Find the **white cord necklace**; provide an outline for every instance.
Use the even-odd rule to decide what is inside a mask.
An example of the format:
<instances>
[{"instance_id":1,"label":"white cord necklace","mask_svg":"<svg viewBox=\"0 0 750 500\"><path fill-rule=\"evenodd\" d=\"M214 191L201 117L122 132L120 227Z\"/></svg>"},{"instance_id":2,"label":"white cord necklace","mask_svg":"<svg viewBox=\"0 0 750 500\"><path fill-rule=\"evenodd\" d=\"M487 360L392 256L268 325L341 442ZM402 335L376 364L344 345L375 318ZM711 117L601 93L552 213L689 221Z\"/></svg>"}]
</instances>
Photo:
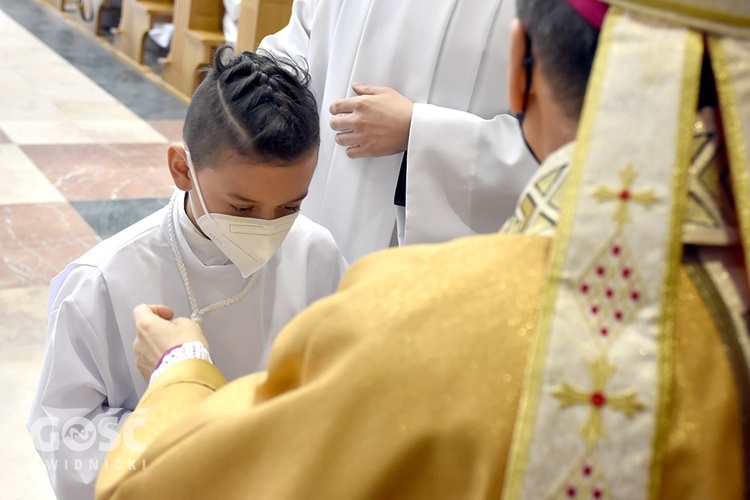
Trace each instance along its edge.
<instances>
[{"instance_id":1,"label":"white cord necklace","mask_svg":"<svg viewBox=\"0 0 750 500\"><path fill-rule=\"evenodd\" d=\"M202 320L204 315L209 312L229 305L239 300L246 295L259 274L256 272L249 278L247 283L239 293L231 297L222 300L201 309L199 309L195 298L191 288L189 282L183 258L176 241L174 216L173 212L174 208L175 200L178 196L179 192L175 192L170 200L168 212L169 214L169 241L177 266L179 270L190 302L191 312L191 319L202 325Z\"/></svg>"}]
</instances>

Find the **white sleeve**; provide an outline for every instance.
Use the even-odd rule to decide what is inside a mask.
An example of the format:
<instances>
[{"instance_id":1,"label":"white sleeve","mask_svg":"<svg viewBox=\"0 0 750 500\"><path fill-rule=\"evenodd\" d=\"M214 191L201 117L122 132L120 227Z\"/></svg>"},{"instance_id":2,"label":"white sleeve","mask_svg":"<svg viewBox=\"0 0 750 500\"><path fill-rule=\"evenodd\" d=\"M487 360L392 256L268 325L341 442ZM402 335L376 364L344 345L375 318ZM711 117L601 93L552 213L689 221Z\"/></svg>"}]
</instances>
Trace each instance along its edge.
<instances>
[{"instance_id":1,"label":"white sleeve","mask_svg":"<svg viewBox=\"0 0 750 500\"><path fill-rule=\"evenodd\" d=\"M52 305L49 317L46 349L41 374L28 418L27 425L35 447L45 463L52 486L59 499L93 499L96 479L111 443L116 437L120 425L131 410L109 406L108 392L112 389L112 379L125 377L130 381L121 345L108 345L107 333L117 329L105 284L102 278L80 280L81 276L92 274L92 268L82 267L71 272ZM71 292L71 284L80 284Z\"/></svg>"},{"instance_id":2,"label":"white sleeve","mask_svg":"<svg viewBox=\"0 0 750 500\"><path fill-rule=\"evenodd\" d=\"M301 59L307 61L309 54L309 45L312 26L314 6L315 0L294 0L292 7L292 12L289 24L276 33L264 37L259 45L259 49L263 49L278 54L285 55L294 60Z\"/></svg>"},{"instance_id":3,"label":"white sleeve","mask_svg":"<svg viewBox=\"0 0 750 500\"><path fill-rule=\"evenodd\" d=\"M496 232L513 212L518 196L538 166L525 145L516 119L509 115L499 115L488 121L470 113L424 104L414 104L408 151L406 193L406 214L404 236L404 244L439 242L461 236Z\"/></svg>"}]
</instances>

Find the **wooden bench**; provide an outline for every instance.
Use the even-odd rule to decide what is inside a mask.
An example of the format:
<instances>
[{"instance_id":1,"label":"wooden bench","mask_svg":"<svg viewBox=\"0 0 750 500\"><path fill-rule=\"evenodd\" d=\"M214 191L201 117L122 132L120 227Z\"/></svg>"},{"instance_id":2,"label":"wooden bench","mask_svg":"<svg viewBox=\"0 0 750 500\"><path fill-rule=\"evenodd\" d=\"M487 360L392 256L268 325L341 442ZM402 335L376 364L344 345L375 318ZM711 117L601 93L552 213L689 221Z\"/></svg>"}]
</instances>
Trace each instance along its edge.
<instances>
[{"instance_id":1,"label":"wooden bench","mask_svg":"<svg viewBox=\"0 0 750 500\"><path fill-rule=\"evenodd\" d=\"M238 36L236 47L238 51L255 50L265 36L276 32L287 25L291 16L292 0L242 0L240 7L240 16L238 26Z\"/></svg>"},{"instance_id":2,"label":"wooden bench","mask_svg":"<svg viewBox=\"0 0 750 500\"><path fill-rule=\"evenodd\" d=\"M173 17L174 5L171 0L153 0L149 1L137 0L123 0L121 18L119 26L115 32L114 45L122 54L139 64L143 64L146 40L149 31L157 22L171 22Z\"/></svg>"},{"instance_id":3,"label":"wooden bench","mask_svg":"<svg viewBox=\"0 0 750 500\"><path fill-rule=\"evenodd\" d=\"M66 0L44 0L54 8L61 11L65 11L66 4Z\"/></svg>"},{"instance_id":4,"label":"wooden bench","mask_svg":"<svg viewBox=\"0 0 750 500\"><path fill-rule=\"evenodd\" d=\"M222 23L224 14L223 0L175 0L174 23L174 30L170 52L164 63L162 74L163 80L186 100L190 98L202 79L201 68L210 63L213 52L217 47L225 42ZM264 36L273 33L286 26L291 15L292 0L241 0L238 30L237 51L254 50Z\"/></svg>"},{"instance_id":5,"label":"wooden bench","mask_svg":"<svg viewBox=\"0 0 750 500\"><path fill-rule=\"evenodd\" d=\"M119 19L121 6L119 0L84 0L83 11L90 19L84 19L82 14L78 10L82 7L74 0L45 0L51 7L68 15L66 17L93 34L97 36L103 36L105 29L117 23L117 19Z\"/></svg>"},{"instance_id":6,"label":"wooden bench","mask_svg":"<svg viewBox=\"0 0 750 500\"><path fill-rule=\"evenodd\" d=\"M184 98L188 100L201 80L198 70L210 61L214 49L225 42L222 25L224 9L222 0L176 0L173 19L174 29L170 51L164 63L162 74L163 80Z\"/></svg>"}]
</instances>

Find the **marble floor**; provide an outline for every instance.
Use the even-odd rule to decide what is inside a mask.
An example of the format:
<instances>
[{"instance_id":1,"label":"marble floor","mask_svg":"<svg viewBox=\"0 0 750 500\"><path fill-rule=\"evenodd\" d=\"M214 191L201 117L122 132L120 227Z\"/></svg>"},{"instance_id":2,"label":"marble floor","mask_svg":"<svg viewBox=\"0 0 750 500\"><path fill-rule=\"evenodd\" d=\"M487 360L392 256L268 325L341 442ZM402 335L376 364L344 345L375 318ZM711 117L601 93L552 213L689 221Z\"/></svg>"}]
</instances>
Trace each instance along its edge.
<instances>
[{"instance_id":1,"label":"marble floor","mask_svg":"<svg viewBox=\"0 0 750 500\"><path fill-rule=\"evenodd\" d=\"M0 438L0 479L2 499L54 499L45 471L26 430L25 420L44 352L49 281L68 263L96 243L165 204L172 188L166 165L166 145L180 139L186 105L139 72L120 60L100 41L40 0L0 0L0 220Z\"/></svg>"}]
</instances>

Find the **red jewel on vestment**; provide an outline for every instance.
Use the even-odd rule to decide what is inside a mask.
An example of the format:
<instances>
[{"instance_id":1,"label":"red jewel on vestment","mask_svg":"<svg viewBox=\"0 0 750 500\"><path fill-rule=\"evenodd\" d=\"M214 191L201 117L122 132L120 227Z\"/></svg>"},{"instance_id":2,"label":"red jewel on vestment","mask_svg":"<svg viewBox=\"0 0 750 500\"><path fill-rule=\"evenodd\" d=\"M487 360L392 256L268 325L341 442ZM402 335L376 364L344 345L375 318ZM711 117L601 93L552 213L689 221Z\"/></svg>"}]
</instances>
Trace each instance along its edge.
<instances>
[{"instance_id":1,"label":"red jewel on vestment","mask_svg":"<svg viewBox=\"0 0 750 500\"><path fill-rule=\"evenodd\" d=\"M629 277L631 273L631 269L629 268L623 268L622 272L622 276L626 278L628 278Z\"/></svg>"},{"instance_id":2,"label":"red jewel on vestment","mask_svg":"<svg viewBox=\"0 0 750 500\"><path fill-rule=\"evenodd\" d=\"M620 192L619 196L621 200L626 201L630 198L630 194L628 190L624 190Z\"/></svg>"},{"instance_id":3,"label":"red jewel on vestment","mask_svg":"<svg viewBox=\"0 0 750 500\"><path fill-rule=\"evenodd\" d=\"M602 266L598 266L596 270L597 274L601 276L603 276L605 273L605 268Z\"/></svg>"},{"instance_id":4,"label":"red jewel on vestment","mask_svg":"<svg viewBox=\"0 0 750 500\"><path fill-rule=\"evenodd\" d=\"M597 407L598 408L602 407L606 402L606 396L600 392L599 393L598 391L591 394L590 399L591 404Z\"/></svg>"},{"instance_id":5,"label":"red jewel on vestment","mask_svg":"<svg viewBox=\"0 0 750 500\"><path fill-rule=\"evenodd\" d=\"M567 490L567 495L570 497L575 497L576 495L576 491L575 487L570 486Z\"/></svg>"},{"instance_id":6,"label":"red jewel on vestment","mask_svg":"<svg viewBox=\"0 0 750 500\"><path fill-rule=\"evenodd\" d=\"M586 476L590 476L592 469L590 466L586 465L583 469L583 474Z\"/></svg>"}]
</instances>

